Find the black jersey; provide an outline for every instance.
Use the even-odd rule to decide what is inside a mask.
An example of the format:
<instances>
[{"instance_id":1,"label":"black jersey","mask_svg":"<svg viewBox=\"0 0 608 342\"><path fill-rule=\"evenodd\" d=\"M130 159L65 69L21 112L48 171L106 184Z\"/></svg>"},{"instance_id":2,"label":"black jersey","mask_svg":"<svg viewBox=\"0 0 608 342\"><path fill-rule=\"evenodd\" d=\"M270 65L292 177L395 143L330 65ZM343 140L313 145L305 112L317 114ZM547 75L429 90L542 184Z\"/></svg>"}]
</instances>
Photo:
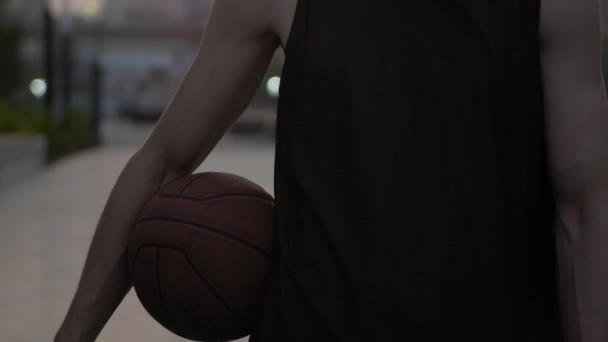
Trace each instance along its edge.
<instances>
[{"instance_id":1,"label":"black jersey","mask_svg":"<svg viewBox=\"0 0 608 342\"><path fill-rule=\"evenodd\" d=\"M562 342L554 248L554 196L550 180L545 138L543 92L538 33L541 0L299 0L287 45L278 106L275 171L275 259L264 300L264 312L251 337L251 342L398 341L427 342Z\"/></svg>"}]
</instances>

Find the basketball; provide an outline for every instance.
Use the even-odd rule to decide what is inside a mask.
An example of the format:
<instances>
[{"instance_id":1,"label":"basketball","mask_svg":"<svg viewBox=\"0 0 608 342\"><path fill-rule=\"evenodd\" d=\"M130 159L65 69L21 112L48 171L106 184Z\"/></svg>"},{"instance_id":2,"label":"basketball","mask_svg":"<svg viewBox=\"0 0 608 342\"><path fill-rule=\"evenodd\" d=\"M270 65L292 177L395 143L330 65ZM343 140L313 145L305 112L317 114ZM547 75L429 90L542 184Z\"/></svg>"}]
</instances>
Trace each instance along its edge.
<instances>
[{"instance_id":1,"label":"basketball","mask_svg":"<svg viewBox=\"0 0 608 342\"><path fill-rule=\"evenodd\" d=\"M200 341L231 341L249 335L255 323L260 317L263 299L271 264L273 231L274 198L261 187L252 181L234 174L221 172L202 172L183 177L166 185L147 202L139 213L133 228L127 251L132 284L140 301L148 313L165 328L184 338Z\"/></svg>"}]
</instances>

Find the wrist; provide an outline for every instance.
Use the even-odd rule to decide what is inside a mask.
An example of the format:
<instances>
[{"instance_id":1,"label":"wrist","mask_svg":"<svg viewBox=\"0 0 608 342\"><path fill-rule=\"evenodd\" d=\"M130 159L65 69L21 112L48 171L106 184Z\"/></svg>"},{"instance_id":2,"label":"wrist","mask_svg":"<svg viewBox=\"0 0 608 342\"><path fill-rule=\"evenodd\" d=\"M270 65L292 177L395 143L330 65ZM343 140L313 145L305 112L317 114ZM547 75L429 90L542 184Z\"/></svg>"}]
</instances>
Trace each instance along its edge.
<instances>
[{"instance_id":1,"label":"wrist","mask_svg":"<svg viewBox=\"0 0 608 342\"><path fill-rule=\"evenodd\" d=\"M66 319L61 326L55 335L54 342L90 342L95 340L95 336L88 332L83 323L74 319L66 318Z\"/></svg>"},{"instance_id":2,"label":"wrist","mask_svg":"<svg viewBox=\"0 0 608 342\"><path fill-rule=\"evenodd\" d=\"M82 342L87 341L83 338L82 334L75 330L62 326L58 331L55 336L53 341L56 342Z\"/></svg>"}]
</instances>

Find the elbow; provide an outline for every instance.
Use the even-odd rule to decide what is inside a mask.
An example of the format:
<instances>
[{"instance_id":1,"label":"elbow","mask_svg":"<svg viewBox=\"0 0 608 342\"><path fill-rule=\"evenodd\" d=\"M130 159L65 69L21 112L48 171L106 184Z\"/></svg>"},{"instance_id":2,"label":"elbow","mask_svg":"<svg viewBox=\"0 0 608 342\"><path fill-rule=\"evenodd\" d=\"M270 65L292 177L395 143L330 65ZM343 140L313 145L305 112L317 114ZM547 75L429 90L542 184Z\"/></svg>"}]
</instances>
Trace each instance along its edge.
<instances>
[{"instance_id":1,"label":"elbow","mask_svg":"<svg viewBox=\"0 0 608 342\"><path fill-rule=\"evenodd\" d=\"M571 167L567 169L553 170L554 189L557 213L557 218L560 222L560 227L564 228L577 226L580 219L580 215L584 199L584 184L582 180L580 168Z\"/></svg>"},{"instance_id":2,"label":"elbow","mask_svg":"<svg viewBox=\"0 0 608 342\"><path fill-rule=\"evenodd\" d=\"M608 222L606 222L608 215L608 164L605 160L599 161L596 159L583 165L554 173L557 213L560 225L570 236L577 236L587 231L600 228L604 229L608 229ZM598 225L598 219L604 222Z\"/></svg>"}]
</instances>

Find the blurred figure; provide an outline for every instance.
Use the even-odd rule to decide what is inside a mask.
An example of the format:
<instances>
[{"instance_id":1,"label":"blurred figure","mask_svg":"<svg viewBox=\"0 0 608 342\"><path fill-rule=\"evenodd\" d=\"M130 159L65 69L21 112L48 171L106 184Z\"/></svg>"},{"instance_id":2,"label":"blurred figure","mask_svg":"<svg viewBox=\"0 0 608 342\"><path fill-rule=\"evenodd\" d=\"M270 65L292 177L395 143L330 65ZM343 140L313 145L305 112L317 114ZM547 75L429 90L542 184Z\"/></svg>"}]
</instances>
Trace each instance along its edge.
<instances>
[{"instance_id":1,"label":"blurred figure","mask_svg":"<svg viewBox=\"0 0 608 342\"><path fill-rule=\"evenodd\" d=\"M276 218L275 260L264 302L264 311L250 339L254 342L297 341L389 341L604 342L608 340L608 253L608 106L601 68L599 0L553 0L443 1L284 0L222 0L215 3L196 57L149 138L125 166L103 210L73 302L55 341L93 341L130 288L125 251L135 217L148 198L168 183L195 170L245 108L258 87L276 49L282 47L286 55L278 105L275 180Z\"/></svg>"}]
</instances>

